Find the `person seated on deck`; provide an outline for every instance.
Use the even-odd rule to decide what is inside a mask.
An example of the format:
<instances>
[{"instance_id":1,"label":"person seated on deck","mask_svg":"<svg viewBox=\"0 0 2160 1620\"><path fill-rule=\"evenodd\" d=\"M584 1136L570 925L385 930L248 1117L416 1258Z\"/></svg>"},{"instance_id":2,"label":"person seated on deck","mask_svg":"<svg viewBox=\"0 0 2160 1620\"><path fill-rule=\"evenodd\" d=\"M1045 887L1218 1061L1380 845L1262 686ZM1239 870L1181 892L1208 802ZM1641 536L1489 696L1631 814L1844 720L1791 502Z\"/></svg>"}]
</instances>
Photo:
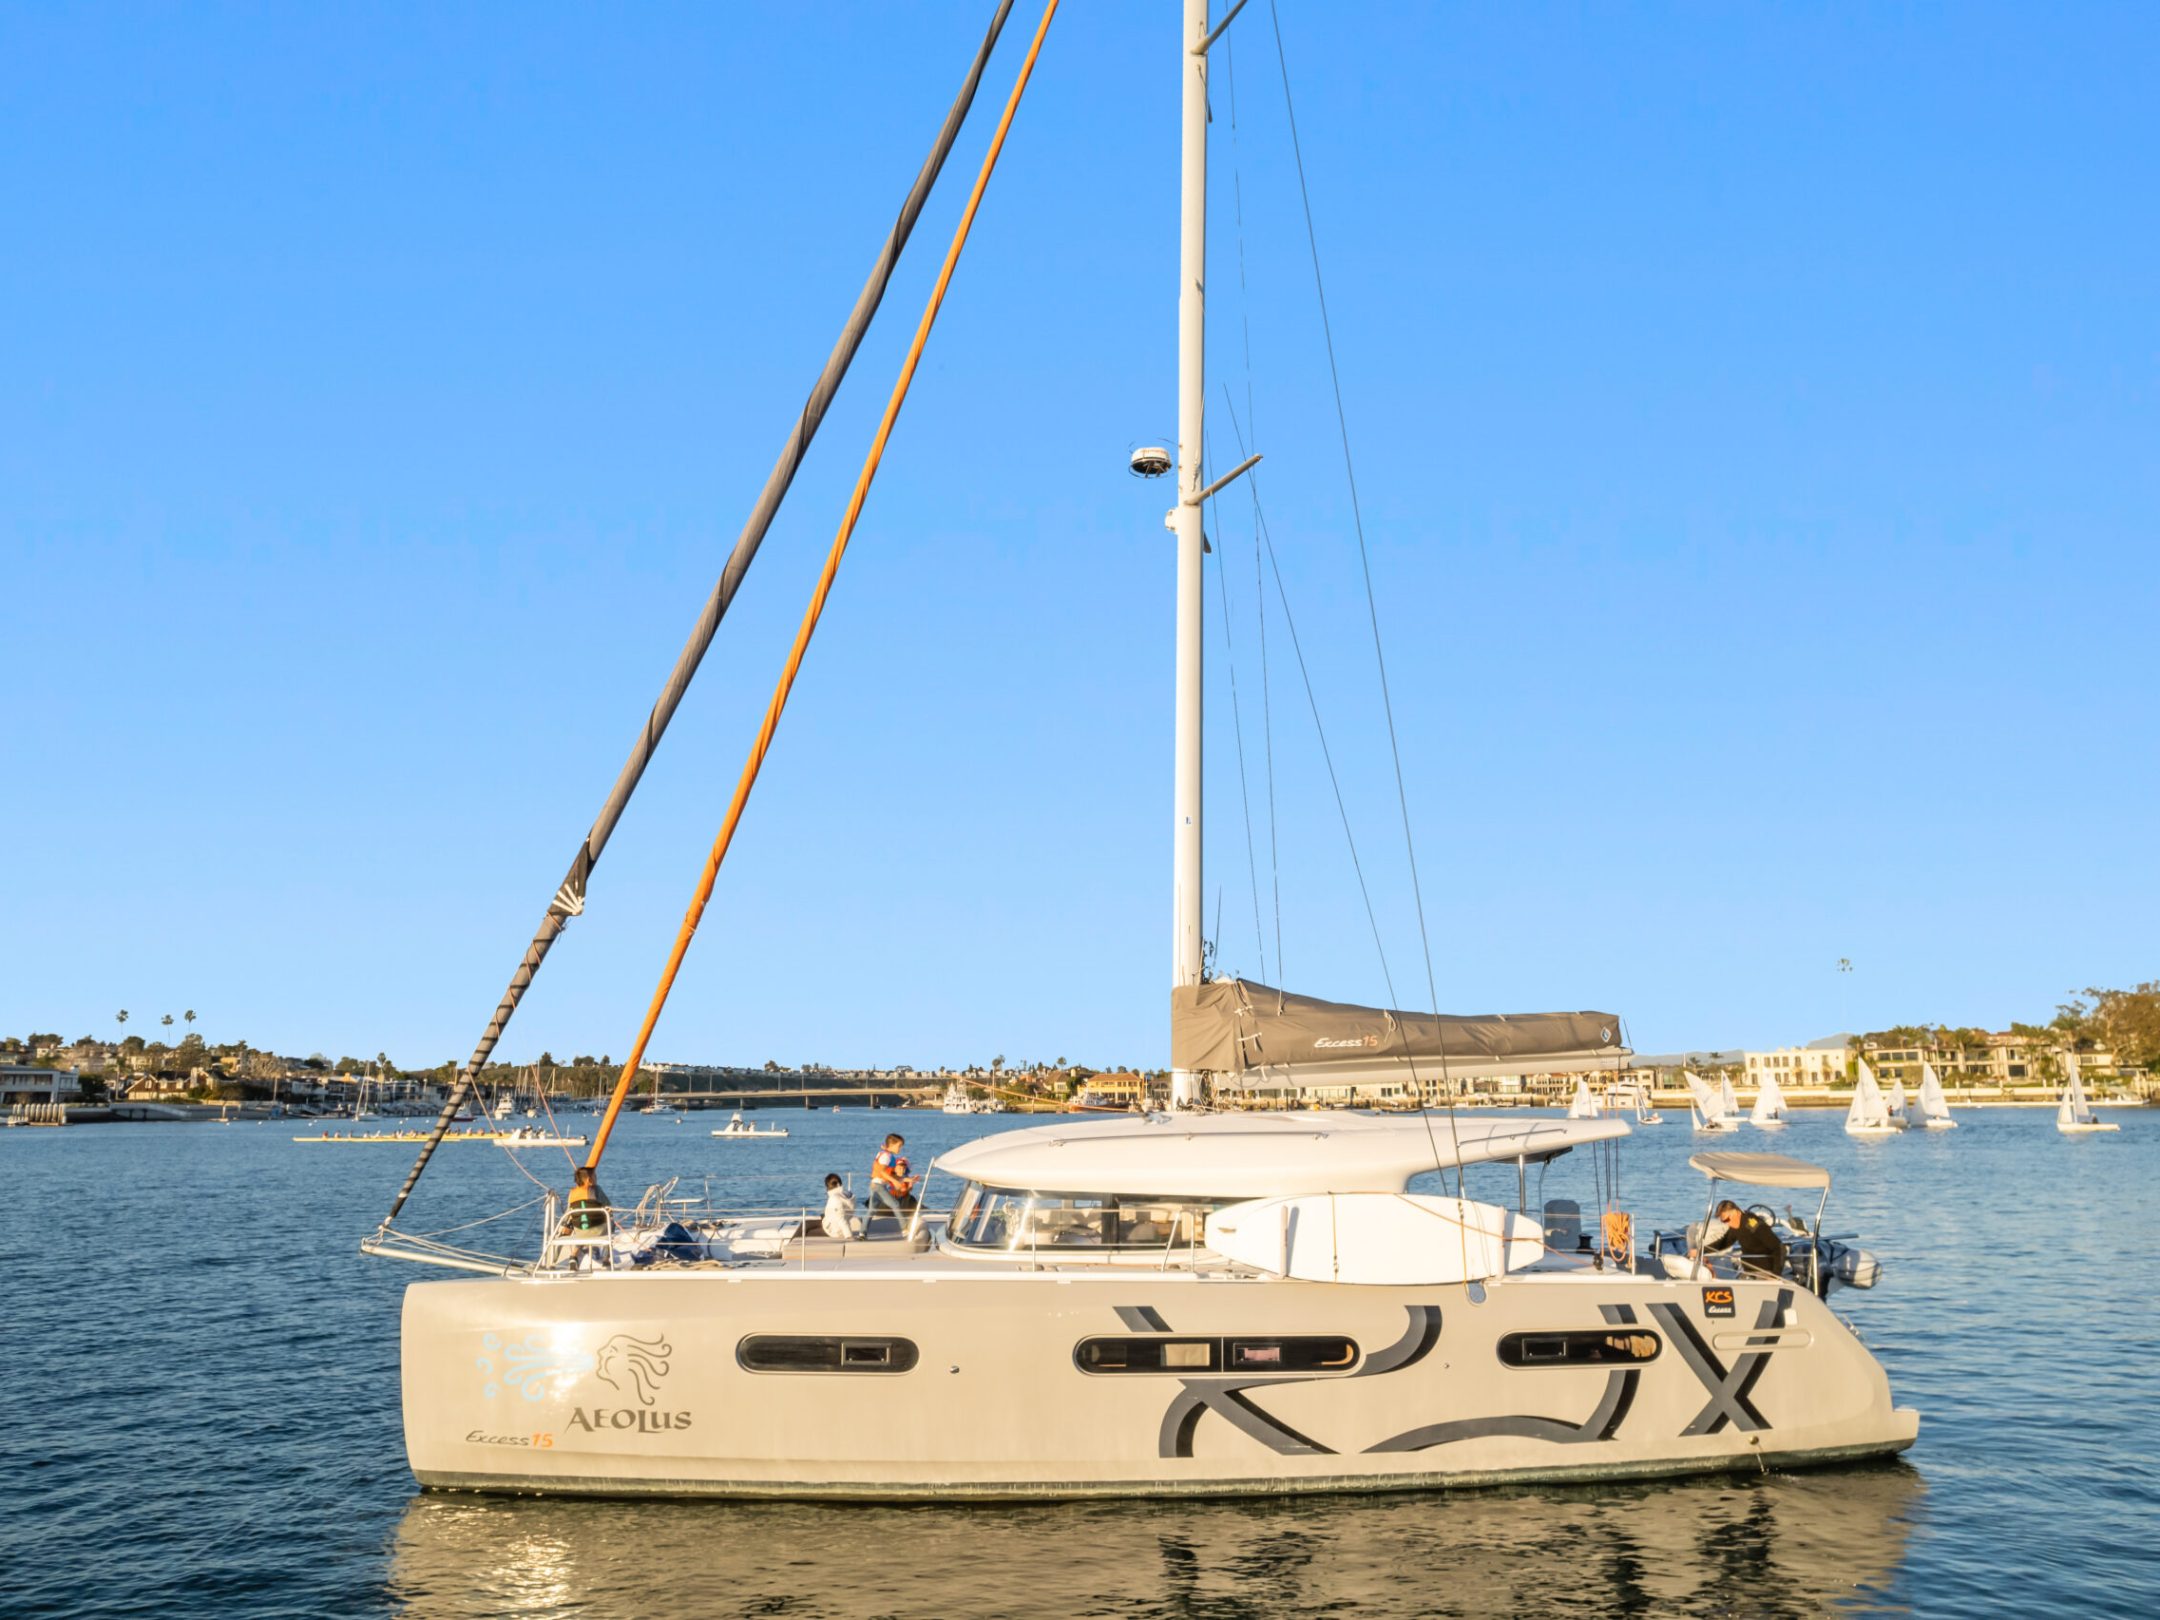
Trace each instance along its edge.
<instances>
[{"instance_id":1,"label":"person seated on deck","mask_svg":"<svg viewBox=\"0 0 2160 1620\"><path fill-rule=\"evenodd\" d=\"M856 1202L839 1175L829 1173L825 1178L826 1200L821 1221L822 1232L826 1237L840 1240L859 1239L863 1234L863 1224L856 1214Z\"/></svg>"},{"instance_id":2,"label":"person seated on deck","mask_svg":"<svg viewBox=\"0 0 2160 1620\"><path fill-rule=\"evenodd\" d=\"M1745 1214L1732 1200L1723 1200L1716 1206L1715 1219L1724 1229L1704 1238L1701 1251L1705 1255L1725 1252L1737 1246L1743 1275L1776 1277L1783 1274L1786 1261L1785 1249L1769 1220L1751 1212Z\"/></svg>"},{"instance_id":3,"label":"person seated on deck","mask_svg":"<svg viewBox=\"0 0 2160 1620\"><path fill-rule=\"evenodd\" d=\"M913 1193L914 1182L907 1159L901 1153L905 1139L896 1133L887 1136L883 1149L873 1158L870 1219L874 1219L881 1208L889 1210L904 1224L915 1208Z\"/></svg>"},{"instance_id":4,"label":"person seated on deck","mask_svg":"<svg viewBox=\"0 0 2160 1620\"><path fill-rule=\"evenodd\" d=\"M607 1210L612 1206L597 1182L595 1172L591 1166L581 1166L576 1169L568 1199L568 1209L561 1227L562 1235L569 1235L604 1231L608 1224Z\"/></svg>"}]
</instances>

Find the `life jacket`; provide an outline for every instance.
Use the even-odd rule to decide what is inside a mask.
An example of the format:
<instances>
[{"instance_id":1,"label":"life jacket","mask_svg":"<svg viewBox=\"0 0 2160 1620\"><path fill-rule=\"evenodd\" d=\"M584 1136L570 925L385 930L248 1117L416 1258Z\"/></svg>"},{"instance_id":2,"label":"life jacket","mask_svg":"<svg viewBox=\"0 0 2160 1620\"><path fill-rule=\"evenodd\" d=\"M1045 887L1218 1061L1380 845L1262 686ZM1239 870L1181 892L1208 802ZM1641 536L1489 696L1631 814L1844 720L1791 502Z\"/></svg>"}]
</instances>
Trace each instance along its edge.
<instances>
[{"instance_id":1,"label":"life jacket","mask_svg":"<svg viewBox=\"0 0 2160 1620\"><path fill-rule=\"evenodd\" d=\"M568 1195L566 1228L573 1231L594 1231L603 1229L607 1223L604 1212L608 1206L606 1198L595 1183L574 1183Z\"/></svg>"}]
</instances>

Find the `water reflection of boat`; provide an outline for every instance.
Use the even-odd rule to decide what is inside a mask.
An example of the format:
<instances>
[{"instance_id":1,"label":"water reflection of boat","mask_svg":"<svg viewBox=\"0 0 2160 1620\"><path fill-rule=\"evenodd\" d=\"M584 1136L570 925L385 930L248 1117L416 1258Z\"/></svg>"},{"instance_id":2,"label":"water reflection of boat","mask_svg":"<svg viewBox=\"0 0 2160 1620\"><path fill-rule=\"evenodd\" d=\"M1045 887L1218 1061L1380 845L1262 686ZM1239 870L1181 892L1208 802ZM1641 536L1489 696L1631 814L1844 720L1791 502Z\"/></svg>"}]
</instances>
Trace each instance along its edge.
<instances>
[{"instance_id":1,"label":"water reflection of boat","mask_svg":"<svg viewBox=\"0 0 2160 1620\"><path fill-rule=\"evenodd\" d=\"M1064 1611L1141 1616L1329 1612L1369 1617L1434 1613L1441 1580L1449 1613L1812 1615L1845 1605L1902 1606L1902 1563L1926 1488L1914 1469L1895 1463L1814 1474L1460 1494L1436 1512L1430 1499L1395 1495L1183 1503L1170 1515L1158 1503L934 1509L850 1505L841 1512L798 1505L700 1502L585 1504L557 1499L417 1496L398 1527L388 1579L392 1607L450 1620L517 1613L798 1613L845 1618L911 1610L888 1581L868 1580L846 1545L903 1547L925 1608L953 1617L1013 1613L1016 1592L1074 1593Z\"/></svg>"}]
</instances>

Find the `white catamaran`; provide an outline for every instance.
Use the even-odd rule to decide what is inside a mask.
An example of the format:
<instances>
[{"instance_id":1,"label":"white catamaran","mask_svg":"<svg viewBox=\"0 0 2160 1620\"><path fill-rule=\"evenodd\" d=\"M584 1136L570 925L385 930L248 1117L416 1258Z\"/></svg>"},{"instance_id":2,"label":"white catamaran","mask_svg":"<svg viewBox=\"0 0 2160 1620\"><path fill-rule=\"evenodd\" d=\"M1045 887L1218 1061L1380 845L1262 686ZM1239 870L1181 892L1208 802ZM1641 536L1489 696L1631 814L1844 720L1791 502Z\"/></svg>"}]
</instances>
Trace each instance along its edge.
<instances>
[{"instance_id":1,"label":"white catamaran","mask_svg":"<svg viewBox=\"0 0 2160 1620\"><path fill-rule=\"evenodd\" d=\"M1845 1124L1847 1134L1865 1137L1884 1137L1898 1134L1905 1129L1905 1121L1893 1113L1870 1066L1863 1059L1857 1062L1855 1090Z\"/></svg>"},{"instance_id":2,"label":"white catamaran","mask_svg":"<svg viewBox=\"0 0 2160 1620\"><path fill-rule=\"evenodd\" d=\"M1895 1406L1884 1370L1825 1299L1834 1281L1871 1285L1876 1270L1795 1228L1784 1273L1746 1273L1734 1261L1639 1250L1630 1213L1609 1203L1588 1232L1575 1204L1533 1212L1468 1196L1465 1168L1512 1166L1514 1188L1571 1151L1604 1161L1630 1132L1622 1119L1468 1118L1451 1111L1185 1112L1212 1088L1253 1091L1254 1081L1377 1072L1426 1097L1437 1075L1586 1072L1622 1056L1618 1019L1600 1011L1453 1017L1335 1003L1201 972L1202 318L1209 54L1235 10L1211 33L1206 0L1185 0L1173 50L1182 89L1182 136L1171 1051L1175 1113L1077 1119L984 1137L936 1160L958 1197L944 1217L924 1197L904 1230L827 1234L814 1211L724 1212L655 1187L634 1210L550 1203L537 1256L509 1261L401 1232L387 1219L365 1248L468 1273L407 1288L402 1317L403 1426L412 1470L425 1488L600 1494L940 1499L1287 1493L1670 1475L1827 1462L1900 1451L1916 1438L1917 1414ZM1829 1191L1826 1172L1770 1155L1719 1154L1695 1161L1713 1179ZM615 1099L619 1108L747 788L731 814ZM583 909L585 876L619 805L612 799L564 889L562 917ZM538 959L531 952L481 1047L490 1047ZM1008 123L1055 9L1052 0L1005 112Z\"/></svg>"}]
</instances>

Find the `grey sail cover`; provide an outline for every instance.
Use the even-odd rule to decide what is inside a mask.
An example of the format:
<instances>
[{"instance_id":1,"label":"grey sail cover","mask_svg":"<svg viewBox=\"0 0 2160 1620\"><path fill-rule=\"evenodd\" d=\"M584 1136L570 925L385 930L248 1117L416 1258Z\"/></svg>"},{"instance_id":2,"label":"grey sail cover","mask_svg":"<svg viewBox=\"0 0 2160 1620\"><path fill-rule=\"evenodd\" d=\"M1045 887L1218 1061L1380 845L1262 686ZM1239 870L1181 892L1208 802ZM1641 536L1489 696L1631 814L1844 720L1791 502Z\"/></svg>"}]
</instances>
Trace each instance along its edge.
<instances>
[{"instance_id":1,"label":"grey sail cover","mask_svg":"<svg viewBox=\"0 0 2160 1620\"><path fill-rule=\"evenodd\" d=\"M1172 990L1172 1061L1175 1068L1224 1074L1358 1058L1444 1059L1474 1064L1517 1062L1534 1069L1541 1061L1575 1060L1623 1051L1618 1017L1594 1011L1468 1016L1436 1015L1330 1002L1232 978Z\"/></svg>"}]
</instances>

